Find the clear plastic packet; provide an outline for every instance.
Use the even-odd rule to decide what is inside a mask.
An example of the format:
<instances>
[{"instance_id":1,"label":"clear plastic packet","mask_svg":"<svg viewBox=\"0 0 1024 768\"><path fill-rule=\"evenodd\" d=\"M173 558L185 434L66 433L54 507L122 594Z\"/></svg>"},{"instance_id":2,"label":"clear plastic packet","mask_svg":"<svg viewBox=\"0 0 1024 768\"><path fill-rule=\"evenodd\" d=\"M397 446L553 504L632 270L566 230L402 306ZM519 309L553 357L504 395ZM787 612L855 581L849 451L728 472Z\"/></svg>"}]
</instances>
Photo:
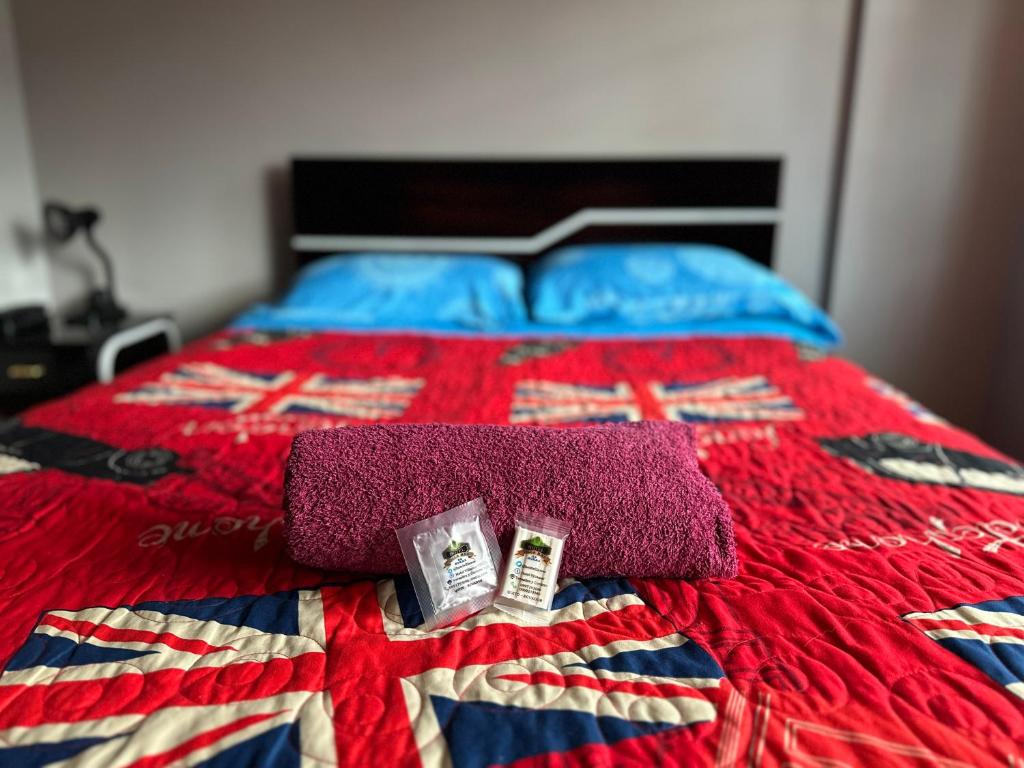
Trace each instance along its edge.
<instances>
[{"instance_id":1,"label":"clear plastic packet","mask_svg":"<svg viewBox=\"0 0 1024 768\"><path fill-rule=\"evenodd\" d=\"M425 622L424 629L430 630L456 622L490 605L497 589L501 565L501 553L482 498L478 498L464 504L397 530L398 539Z\"/></svg>"},{"instance_id":2,"label":"clear plastic packet","mask_svg":"<svg viewBox=\"0 0 1024 768\"><path fill-rule=\"evenodd\" d=\"M501 609L528 622L546 624L550 623L550 611L557 584L558 575L565 541L570 532L569 525L564 521L541 515L523 515L517 517L515 530L502 578L500 590L494 604Z\"/></svg>"}]
</instances>

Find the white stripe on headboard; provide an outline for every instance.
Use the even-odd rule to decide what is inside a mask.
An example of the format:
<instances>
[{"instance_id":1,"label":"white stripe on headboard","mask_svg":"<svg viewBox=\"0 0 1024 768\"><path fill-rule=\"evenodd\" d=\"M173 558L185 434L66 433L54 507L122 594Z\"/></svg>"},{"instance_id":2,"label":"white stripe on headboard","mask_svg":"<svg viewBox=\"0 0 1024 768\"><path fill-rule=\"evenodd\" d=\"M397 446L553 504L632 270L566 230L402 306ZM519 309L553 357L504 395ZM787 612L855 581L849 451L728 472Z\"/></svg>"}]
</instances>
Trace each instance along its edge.
<instances>
[{"instance_id":1,"label":"white stripe on headboard","mask_svg":"<svg viewBox=\"0 0 1024 768\"><path fill-rule=\"evenodd\" d=\"M535 254L546 250L579 231L591 226L628 225L730 225L771 224L779 222L779 210L774 208L585 208L530 237L488 237L356 235L314 235L296 234L291 239L292 249L301 252L357 251L407 251L478 252L496 254Z\"/></svg>"}]
</instances>

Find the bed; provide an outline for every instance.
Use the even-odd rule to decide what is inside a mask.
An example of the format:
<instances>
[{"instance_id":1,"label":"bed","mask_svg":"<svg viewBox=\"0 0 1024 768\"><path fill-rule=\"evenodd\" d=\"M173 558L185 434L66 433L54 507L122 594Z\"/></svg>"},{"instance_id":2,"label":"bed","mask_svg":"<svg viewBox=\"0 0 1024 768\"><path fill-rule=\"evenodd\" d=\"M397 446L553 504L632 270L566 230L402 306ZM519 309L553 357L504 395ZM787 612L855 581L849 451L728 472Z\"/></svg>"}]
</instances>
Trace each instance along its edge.
<instances>
[{"instance_id":1,"label":"bed","mask_svg":"<svg viewBox=\"0 0 1024 768\"><path fill-rule=\"evenodd\" d=\"M1018 765L1024 740L1024 526L1024 469L818 343L758 332L592 335L304 328L274 325L264 312L264 326L250 321L0 425L0 765L696 765ZM456 627L423 632L407 578L374 579L304 569L285 557L281 529L282 472L292 437L300 430L373 421L557 424L642 418L689 420L697 429L702 465L733 508L741 566L738 579L694 581L605 579L563 582L550 627L527 627L489 609ZM403 162L306 159L294 164L295 244L301 263L336 250L486 250L529 261L556 242L700 239L771 264L781 162L776 159L732 161ZM592 213L556 227L578 209L581 195Z\"/></svg>"}]
</instances>

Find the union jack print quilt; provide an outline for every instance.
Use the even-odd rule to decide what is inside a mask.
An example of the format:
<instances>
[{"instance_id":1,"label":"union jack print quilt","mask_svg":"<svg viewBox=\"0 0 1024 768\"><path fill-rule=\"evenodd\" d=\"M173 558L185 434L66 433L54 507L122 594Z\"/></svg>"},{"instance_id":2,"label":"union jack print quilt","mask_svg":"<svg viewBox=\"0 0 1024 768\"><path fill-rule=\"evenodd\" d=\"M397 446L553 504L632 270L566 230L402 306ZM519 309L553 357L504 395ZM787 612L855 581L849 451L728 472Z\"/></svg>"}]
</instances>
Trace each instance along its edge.
<instances>
[{"instance_id":1,"label":"union jack print quilt","mask_svg":"<svg viewBox=\"0 0 1024 768\"><path fill-rule=\"evenodd\" d=\"M1024 750L1024 469L902 393L843 360L780 341L756 338L579 342L354 334L219 334L0 426L0 766L349 766L908 765L1020 765ZM374 580L301 568L283 555L280 504L284 461L294 434L305 429L380 421L544 424L569 427L640 419L674 419L695 424L702 464L734 510L741 565L738 579L694 582L608 578L561 582L549 627L524 626L493 609L454 626L426 632L407 577Z\"/></svg>"}]
</instances>

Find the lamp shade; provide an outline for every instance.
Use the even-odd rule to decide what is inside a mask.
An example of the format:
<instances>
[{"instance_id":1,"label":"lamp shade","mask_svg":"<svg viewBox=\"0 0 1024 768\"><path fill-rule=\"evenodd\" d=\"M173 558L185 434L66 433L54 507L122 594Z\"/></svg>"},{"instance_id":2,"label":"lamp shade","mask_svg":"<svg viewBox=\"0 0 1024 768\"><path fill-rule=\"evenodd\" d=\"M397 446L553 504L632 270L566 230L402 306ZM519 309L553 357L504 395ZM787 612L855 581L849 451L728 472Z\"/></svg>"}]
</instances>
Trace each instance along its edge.
<instances>
[{"instance_id":1,"label":"lamp shade","mask_svg":"<svg viewBox=\"0 0 1024 768\"><path fill-rule=\"evenodd\" d=\"M63 243L69 240L80 230L88 230L100 220L99 210L92 208L85 208L74 210L57 203L47 203L44 208L44 223L47 235L55 241Z\"/></svg>"}]
</instances>

